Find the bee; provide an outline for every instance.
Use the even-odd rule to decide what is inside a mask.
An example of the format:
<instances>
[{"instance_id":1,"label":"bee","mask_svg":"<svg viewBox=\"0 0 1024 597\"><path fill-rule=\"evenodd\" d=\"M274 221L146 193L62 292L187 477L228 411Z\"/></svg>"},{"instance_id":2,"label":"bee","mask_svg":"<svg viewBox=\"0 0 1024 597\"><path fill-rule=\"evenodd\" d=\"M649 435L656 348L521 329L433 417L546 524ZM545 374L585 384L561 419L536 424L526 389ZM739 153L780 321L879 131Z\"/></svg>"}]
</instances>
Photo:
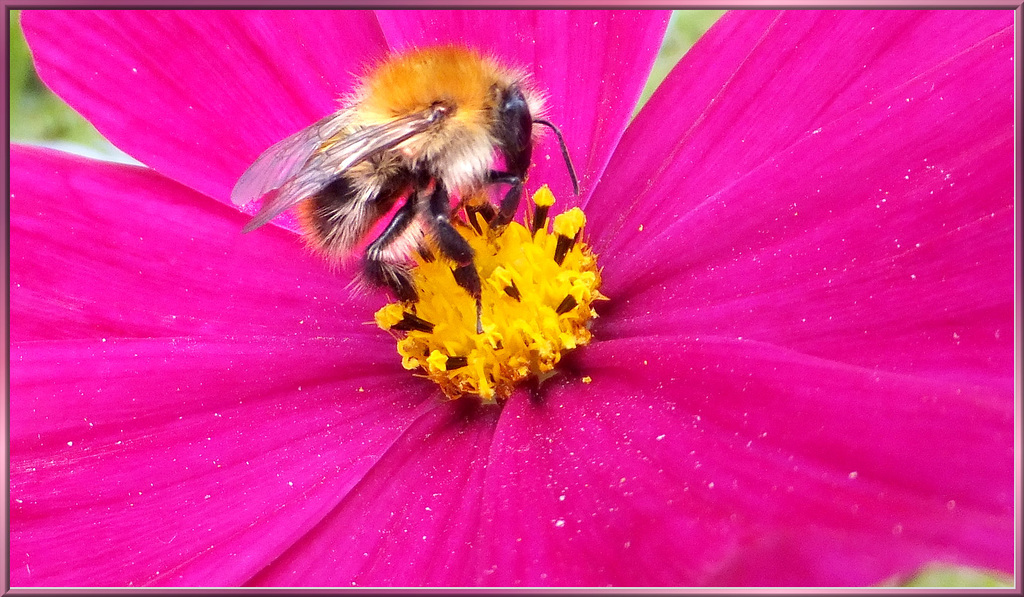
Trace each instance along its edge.
<instances>
[{"instance_id":1,"label":"bee","mask_svg":"<svg viewBox=\"0 0 1024 597\"><path fill-rule=\"evenodd\" d=\"M381 233L364 248L361 277L370 284L390 288L400 301L415 301L418 297L411 278L408 259L414 250L432 258L428 244L453 263L456 282L476 300L477 330L480 334L481 282L473 262L473 250L451 222L463 209L470 224L477 225L473 214L480 214L494 230L500 231L512 220L518 208L535 141L534 125L543 125L555 131L577 196L580 188L561 133L555 125L542 118L542 100L523 72L505 67L492 58L461 46L438 46L395 55L372 67L336 112L270 146L241 176L231 192L232 202L239 206L263 197L260 209L242 230L253 231L295 205L306 243L335 262L349 256L379 220L394 212ZM488 188L506 184L507 190L496 206L486 197Z\"/></svg>"}]
</instances>

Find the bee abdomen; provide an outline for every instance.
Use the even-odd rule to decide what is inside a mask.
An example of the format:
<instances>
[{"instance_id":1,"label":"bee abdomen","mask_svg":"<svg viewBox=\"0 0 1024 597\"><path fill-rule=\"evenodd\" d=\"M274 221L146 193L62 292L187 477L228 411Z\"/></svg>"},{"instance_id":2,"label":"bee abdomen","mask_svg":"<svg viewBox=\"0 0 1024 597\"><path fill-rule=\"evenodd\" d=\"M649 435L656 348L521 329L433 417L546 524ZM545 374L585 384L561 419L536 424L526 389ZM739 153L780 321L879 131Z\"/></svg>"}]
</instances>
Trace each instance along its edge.
<instances>
[{"instance_id":1,"label":"bee abdomen","mask_svg":"<svg viewBox=\"0 0 1024 597\"><path fill-rule=\"evenodd\" d=\"M403 171L386 176L353 177L348 175L339 176L303 203L300 213L300 219L307 241L311 246L337 257L345 257L377 221L389 211L397 199L410 188L412 175Z\"/></svg>"},{"instance_id":2,"label":"bee abdomen","mask_svg":"<svg viewBox=\"0 0 1024 597\"><path fill-rule=\"evenodd\" d=\"M343 222L348 219L347 213L351 211L357 198L358 192L350 180L343 176L339 176L317 193L309 198L303 205L301 211L303 227L306 234L314 244L327 248L336 241L339 233L339 222Z\"/></svg>"}]
</instances>

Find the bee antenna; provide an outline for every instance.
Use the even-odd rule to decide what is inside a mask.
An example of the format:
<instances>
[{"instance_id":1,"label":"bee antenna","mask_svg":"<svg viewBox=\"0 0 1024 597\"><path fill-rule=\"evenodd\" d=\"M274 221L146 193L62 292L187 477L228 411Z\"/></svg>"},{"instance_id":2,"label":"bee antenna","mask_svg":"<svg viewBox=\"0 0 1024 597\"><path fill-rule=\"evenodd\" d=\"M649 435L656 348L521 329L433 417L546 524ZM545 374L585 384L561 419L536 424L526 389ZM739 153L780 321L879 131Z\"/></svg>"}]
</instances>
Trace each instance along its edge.
<instances>
[{"instance_id":1,"label":"bee antenna","mask_svg":"<svg viewBox=\"0 0 1024 597\"><path fill-rule=\"evenodd\" d=\"M533 123L547 126L553 130L559 142L562 154L566 164L573 186L574 194L578 196L580 191L577 176L569 155L562 133L554 124L549 121L541 119L533 119Z\"/></svg>"}]
</instances>

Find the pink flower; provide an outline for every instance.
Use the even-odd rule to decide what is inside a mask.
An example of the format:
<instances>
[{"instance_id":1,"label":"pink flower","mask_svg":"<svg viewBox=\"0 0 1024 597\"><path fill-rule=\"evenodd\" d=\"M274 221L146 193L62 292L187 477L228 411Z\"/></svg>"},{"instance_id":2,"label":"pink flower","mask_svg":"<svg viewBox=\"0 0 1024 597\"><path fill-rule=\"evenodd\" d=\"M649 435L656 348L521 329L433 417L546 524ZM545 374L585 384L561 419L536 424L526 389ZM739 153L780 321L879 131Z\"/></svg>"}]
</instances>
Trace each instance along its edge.
<instances>
[{"instance_id":1,"label":"pink flower","mask_svg":"<svg viewBox=\"0 0 1024 597\"><path fill-rule=\"evenodd\" d=\"M663 12L24 12L24 28L43 79L115 144L153 169L101 163L40 149L14 147L11 164L11 583L16 586L114 585L865 585L937 560L1011 571L1013 560L1013 12L741 12L728 14L686 56L634 121L626 125L666 23ZM580 171L589 233L603 267L605 303L591 345L574 353L537 403L519 391L500 409L442 401L436 386L402 369L391 338L368 323L382 296L349 297L346 274L334 275L288 231L272 226L241 236L246 217L230 207L229 190L265 146L331 111L359 66L391 49L446 41L464 42L526 67L549 93L550 119L561 126ZM575 203L551 136L536 154L530 185L551 184L563 207Z\"/></svg>"}]
</instances>

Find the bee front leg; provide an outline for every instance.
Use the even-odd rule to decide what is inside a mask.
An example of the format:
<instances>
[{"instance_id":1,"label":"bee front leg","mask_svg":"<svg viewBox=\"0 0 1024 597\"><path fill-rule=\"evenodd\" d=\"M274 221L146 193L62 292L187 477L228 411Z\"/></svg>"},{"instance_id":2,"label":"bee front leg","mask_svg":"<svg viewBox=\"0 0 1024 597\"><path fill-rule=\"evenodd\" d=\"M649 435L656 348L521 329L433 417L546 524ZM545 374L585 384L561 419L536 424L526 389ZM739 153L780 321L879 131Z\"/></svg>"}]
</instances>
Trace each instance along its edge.
<instances>
[{"instance_id":1,"label":"bee front leg","mask_svg":"<svg viewBox=\"0 0 1024 597\"><path fill-rule=\"evenodd\" d=\"M479 235L483 232L475 214L480 214L481 218L487 223L491 223L497 214L495 207L489 202L484 202L478 205L467 205L464 207L468 221Z\"/></svg>"},{"instance_id":2,"label":"bee front leg","mask_svg":"<svg viewBox=\"0 0 1024 597\"><path fill-rule=\"evenodd\" d=\"M461 198L458 207L451 212L453 218L457 217L459 210L464 210L467 222L474 228L478 235L483 233L480 220L489 224L493 219L496 213L496 208L489 200L485 189L478 189ZM480 218L476 218L479 213Z\"/></svg>"},{"instance_id":3,"label":"bee front leg","mask_svg":"<svg viewBox=\"0 0 1024 597\"><path fill-rule=\"evenodd\" d=\"M476 322L477 334L482 333L481 313L482 309L481 301L482 285L473 260L475 251L453 226L450 219L450 201L448 193L441 182L437 181L428 203L428 213L430 225L433 231L438 251L445 257L455 262L456 266L453 272L456 282L474 298L476 303Z\"/></svg>"},{"instance_id":4,"label":"bee front leg","mask_svg":"<svg viewBox=\"0 0 1024 597\"><path fill-rule=\"evenodd\" d=\"M497 214L491 222L492 228L500 231L511 222L515 215L520 202L523 188L523 177L506 172L491 171L488 178L488 182L492 184L509 184L510 188L502 200L498 208Z\"/></svg>"},{"instance_id":5,"label":"bee front leg","mask_svg":"<svg viewBox=\"0 0 1024 597\"><path fill-rule=\"evenodd\" d=\"M416 194L414 193L396 213L380 236L367 247L364 256L363 271L366 279L376 285L389 287L400 301L408 302L417 300L418 296L412 282L411 274L406 266L387 259L388 249L401 238L415 218Z\"/></svg>"}]
</instances>

